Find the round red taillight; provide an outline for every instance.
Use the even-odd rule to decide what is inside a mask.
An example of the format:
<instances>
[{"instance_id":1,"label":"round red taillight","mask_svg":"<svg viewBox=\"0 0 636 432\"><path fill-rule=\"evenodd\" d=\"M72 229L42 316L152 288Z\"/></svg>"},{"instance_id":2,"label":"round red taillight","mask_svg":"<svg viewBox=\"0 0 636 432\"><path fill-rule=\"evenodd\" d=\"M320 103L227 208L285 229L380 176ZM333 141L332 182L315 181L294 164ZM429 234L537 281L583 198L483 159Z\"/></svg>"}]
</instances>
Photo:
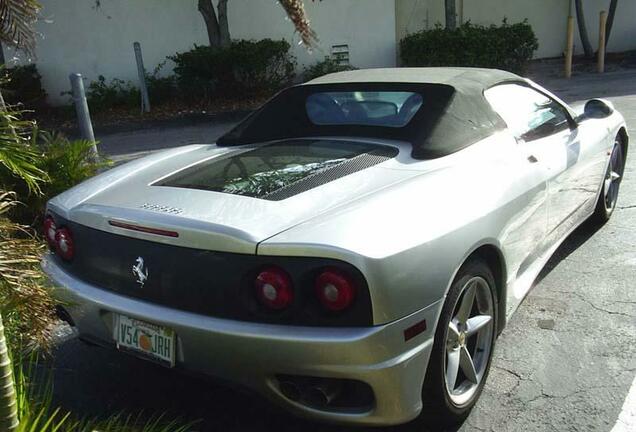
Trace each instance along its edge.
<instances>
[{"instance_id":1,"label":"round red taillight","mask_svg":"<svg viewBox=\"0 0 636 432\"><path fill-rule=\"evenodd\" d=\"M56 251L59 256L65 260L69 261L73 258L74 254L74 245L71 233L69 229L64 227L58 229L55 235L55 245Z\"/></svg>"},{"instance_id":2,"label":"round red taillight","mask_svg":"<svg viewBox=\"0 0 636 432\"><path fill-rule=\"evenodd\" d=\"M56 241L55 239L57 227L52 217L51 216L47 216L44 221L43 226L43 234L47 242L51 248L56 248Z\"/></svg>"},{"instance_id":3,"label":"round red taillight","mask_svg":"<svg viewBox=\"0 0 636 432\"><path fill-rule=\"evenodd\" d=\"M354 301L356 293L356 289L355 285L349 276L343 272L337 269L326 269L317 277L315 285L316 293L320 301L325 308L331 311L341 311L349 307Z\"/></svg>"},{"instance_id":4,"label":"round red taillight","mask_svg":"<svg viewBox=\"0 0 636 432\"><path fill-rule=\"evenodd\" d=\"M271 309L277 310L281 310L287 307L292 303L294 295L292 284L290 279L286 272L281 269L275 267L271 267L261 271L256 278L255 283L256 294L259 301L265 306Z\"/></svg>"}]
</instances>

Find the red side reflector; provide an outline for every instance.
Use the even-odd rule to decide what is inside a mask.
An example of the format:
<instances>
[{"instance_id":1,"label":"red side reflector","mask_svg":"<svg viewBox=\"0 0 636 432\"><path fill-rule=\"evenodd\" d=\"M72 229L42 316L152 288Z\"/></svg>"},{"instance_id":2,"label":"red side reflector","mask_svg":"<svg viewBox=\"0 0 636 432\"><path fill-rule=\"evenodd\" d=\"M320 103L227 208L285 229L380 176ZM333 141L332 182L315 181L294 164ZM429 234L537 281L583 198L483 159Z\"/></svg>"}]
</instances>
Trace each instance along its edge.
<instances>
[{"instance_id":1,"label":"red side reflector","mask_svg":"<svg viewBox=\"0 0 636 432\"><path fill-rule=\"evenodd\" d=\"M426 324L426 320L423 320L404 330L404 338L405 342L411 339L425 331L427 328Z\"/></svg>"},{"instance_id":2,"label":"red side reflector","mask_svg":"<svg viewBox=\"0 0 636 432\"><path fill-rule=\"evenodd\" d=\"M110 220L109 225L125 229L141 232L158 235L176 238L180 236L177 232L173 231L164 230L147 227L116 221Z\"/></svg>"}]
</instances>

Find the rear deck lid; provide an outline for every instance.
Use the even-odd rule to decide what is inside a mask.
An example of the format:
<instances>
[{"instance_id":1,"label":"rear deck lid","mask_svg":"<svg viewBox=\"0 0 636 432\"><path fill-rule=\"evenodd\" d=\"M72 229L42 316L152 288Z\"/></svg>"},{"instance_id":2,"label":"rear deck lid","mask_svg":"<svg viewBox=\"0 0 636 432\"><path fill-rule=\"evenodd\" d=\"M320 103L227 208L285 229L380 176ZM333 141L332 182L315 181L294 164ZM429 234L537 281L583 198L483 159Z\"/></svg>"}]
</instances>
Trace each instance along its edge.
<instances>
[{"instance_id":1,"label":"rear deck lid","mask_svg":"<svg viewBox=\"0 0 636 432\"><path fill-rule=\"evenodd\" d=\"M262 241L318 215L347 205L358 198L419 174L414 171L383 168L400 151L398 147L376 143L331 139L302 139L257 145L219 152L216 146L205 146L173 159L138 172L122 181L113 184L59 214L79 224L125 236L190 248L240 253L256 253L256 247ZM155 235L150 230L165 230L173 235ZM57 200L53 200L49 206L55 213ZM127 224L138 229L126 229Z\"/></svg>"}]
</instances>

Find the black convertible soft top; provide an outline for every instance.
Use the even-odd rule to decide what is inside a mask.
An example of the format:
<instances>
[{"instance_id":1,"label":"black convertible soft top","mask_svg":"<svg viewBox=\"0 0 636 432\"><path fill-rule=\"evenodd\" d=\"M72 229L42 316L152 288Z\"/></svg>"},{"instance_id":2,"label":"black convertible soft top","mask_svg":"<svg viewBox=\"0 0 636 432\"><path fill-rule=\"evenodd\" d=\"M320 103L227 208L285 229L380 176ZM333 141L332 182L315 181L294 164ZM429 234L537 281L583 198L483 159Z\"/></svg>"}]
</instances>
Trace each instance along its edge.
<instances>
[{"instance_id":1,"label":"black convertible soft top","mask_svg":"<svg viewBox=\"0 0 636 432\"><path fill-rule=\"evenodd\" d=\"M508 82L523 82L522 78L514 74L498 70L470 68L394 68L347 71L328 75L282 91L216 142L220 146L235 146L291 138L327 136L338 136L389 139L406 141L412 144L412 156L417 159L432 159L456 152L506 127L503 120L494 112L484 96L484 90L498 84ZM305 106L307 98L314 93L340 91L373 92L386 91L411 92L420 94L424 102L413 118L403 127L392 127L369 125L316 125L309 119Z\"/></svg>"}]
</instances>

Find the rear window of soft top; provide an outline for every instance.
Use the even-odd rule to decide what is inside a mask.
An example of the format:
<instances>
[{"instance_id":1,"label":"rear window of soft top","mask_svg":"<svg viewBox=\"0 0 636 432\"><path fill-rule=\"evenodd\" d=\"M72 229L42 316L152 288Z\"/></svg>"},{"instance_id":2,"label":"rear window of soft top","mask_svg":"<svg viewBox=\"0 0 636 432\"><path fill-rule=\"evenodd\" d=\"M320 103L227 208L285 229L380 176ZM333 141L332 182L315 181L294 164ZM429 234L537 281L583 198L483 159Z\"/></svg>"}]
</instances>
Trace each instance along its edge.
<instances>
[{"instance_id":1,"label":"rear window of soft top","mask_svg":"<svg viewBox=\"0 0 636 432\"><path fill-rule=\"evenodd\" d=\"M419 93L404 91L335 91L333 92L320 92L311 94L307 97L305 105L307 114L311 122L316 125L357 125L362 126L403 127L410 122L413 117L423 104L423 98Z\"/></svg>"}]
</instances>

